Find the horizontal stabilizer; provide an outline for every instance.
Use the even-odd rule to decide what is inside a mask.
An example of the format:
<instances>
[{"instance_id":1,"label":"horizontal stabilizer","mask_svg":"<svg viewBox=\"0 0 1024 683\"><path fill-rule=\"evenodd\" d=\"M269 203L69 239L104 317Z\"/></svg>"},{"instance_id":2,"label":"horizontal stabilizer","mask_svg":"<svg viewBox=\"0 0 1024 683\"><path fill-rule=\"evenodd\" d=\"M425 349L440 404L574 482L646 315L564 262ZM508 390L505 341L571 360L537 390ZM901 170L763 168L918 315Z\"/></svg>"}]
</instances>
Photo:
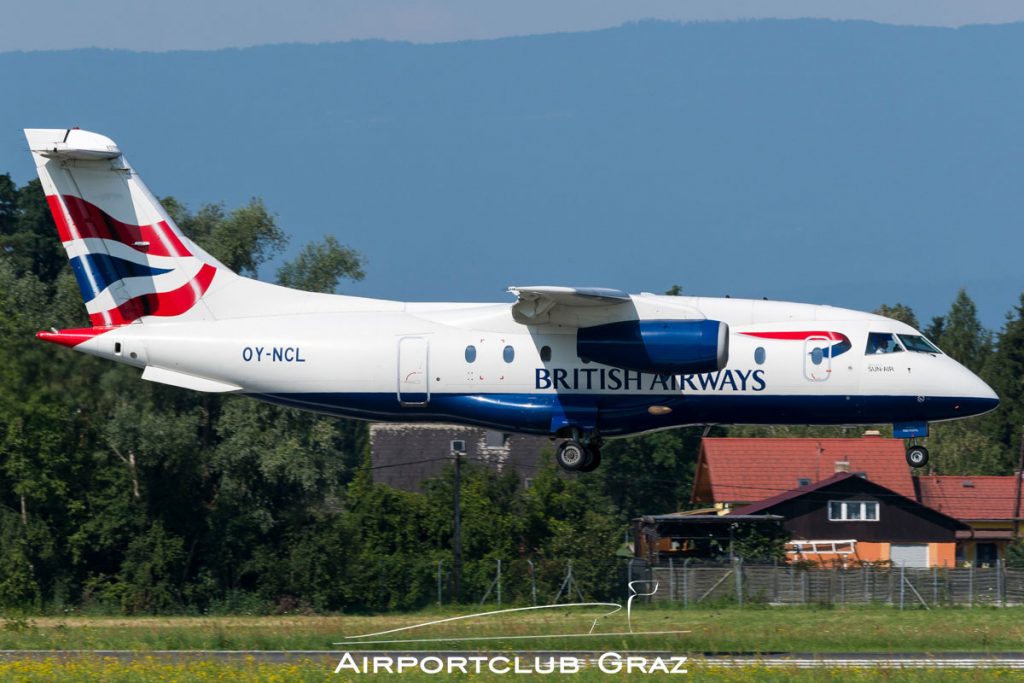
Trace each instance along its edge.
<instances>
[{"instance_id":1,"label":"horizontal stabilizer","mask_svg":"<svg viewBox=\"0 0 1024 683\"><path fill-rule=\"evenodd\" d=\"M216 393L232 392L241 390L241 386L153 366L148 366L143 370L142 379L150 381L203 392Z\"/></svg>"},{"instance_id":2,"label":"horizontal stabilizer","mask_svg":"<svg viewBox=\"0 0 1024 683\"><path fill-rule=\"evenodd\" d=\"M121 150L110 138L94 133L77 129L28 129L26 133L32 151L48 158L62 159L93 160L114 159L121 156Z\"/></svg>"}]
</instances>

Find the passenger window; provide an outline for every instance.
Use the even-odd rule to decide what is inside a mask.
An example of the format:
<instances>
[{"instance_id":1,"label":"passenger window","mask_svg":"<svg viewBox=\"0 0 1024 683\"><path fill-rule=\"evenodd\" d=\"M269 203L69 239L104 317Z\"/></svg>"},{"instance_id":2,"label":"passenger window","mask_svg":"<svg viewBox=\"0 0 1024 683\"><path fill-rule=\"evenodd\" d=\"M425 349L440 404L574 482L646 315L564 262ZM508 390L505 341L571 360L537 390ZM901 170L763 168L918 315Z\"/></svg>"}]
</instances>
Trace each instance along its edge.
<instances>
[{"instance_id":1,"label":"passenger window","mask_svg":"<svg viewBox=\"0 0 1024 683\"><path fill-rule=\"evenodd\" d=\"M756 364L761 365L765 363L766 357L766 350L762 347L757 347L754 352L754 360Z\"/></svg>"},{"instance_id":2,"label":"passenger window","mask_svg":"<svg viewBox=\"0 0 1024 683\"><path fill-rule=\"evenodd\" d=\"M890 333L880 333L875 332L869 333L866 351L867 355L894 353L903 351L903 349L896 340L895 336Z\"/></svg>"},{"instance_id":3,"label":"passenger window","mask_svg":"<svg viewBox=\"0 0 1024 683\"><path fill-rule=\"evenodd\" d=\"M551 360L551 348L545 345L541 348L540 353L540 357L543 362L547 362Z\"/></svg>"},{"instance_id":4,"label":"passenger window","mask_svg":"<svg viewBox=\"0 0 1024 683\"><path fill-rule=\"evenodd\" d=\"M465 359L467 363L472 363L475 361L477 353L474 345L468 345L465 350Z\"/></svg>"},{"instance_id":5,"label":"passenger window","mask_svg":"<svg viewBox=\"0 0 1024 683\"><path fill-rule=\"evenodd\" d=\"M506 363L512 363L514 359L515 354L513 346L508 346L504 347L503 354L503 358Z\"/></svg>"}]
</instances>

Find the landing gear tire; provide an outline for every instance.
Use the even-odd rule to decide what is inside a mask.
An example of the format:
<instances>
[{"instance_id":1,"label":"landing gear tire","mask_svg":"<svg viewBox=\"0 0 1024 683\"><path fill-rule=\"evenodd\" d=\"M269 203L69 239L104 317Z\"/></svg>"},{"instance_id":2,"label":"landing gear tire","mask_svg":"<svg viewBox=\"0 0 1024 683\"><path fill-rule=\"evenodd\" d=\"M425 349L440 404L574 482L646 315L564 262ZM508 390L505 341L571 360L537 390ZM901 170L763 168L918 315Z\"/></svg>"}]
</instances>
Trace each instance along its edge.
<instances>
[{"instance_id":1,"label":"landing gear tire","mask_svg":"<svg viewBox=\"0 0 1024 683\"><path fill-rule=\"evenodd\" d=\"M556 462L563 469L567 471L579 471L583 469L591 458L588 458L588 450L580 443L573 439L569 439L558 446L556 453Z\"/></svg>"},{"instance_id":2,"label":"landing gear tire","mask_svg":"<svg viewBox=\"0 0 1024 683\"><path fill-rule=\"evenodd\" d=\"M914 445L908 448L906 452L906 460L909 465L914 468L920 468L925 466L929 461L929 452L924 446Z\"/></svg>"},{"instance_id":3,"label":"landing gear tire","mask_svg":"<svg viewBox=\"0 0 1024 683\"><path fill-rule=\"evenodd\" d=\"M601 462L601 453L600 448L591 446L587 448L587 462L578 470L582 472L591 472L597 469Z\"/></svg>"}]
</instances>

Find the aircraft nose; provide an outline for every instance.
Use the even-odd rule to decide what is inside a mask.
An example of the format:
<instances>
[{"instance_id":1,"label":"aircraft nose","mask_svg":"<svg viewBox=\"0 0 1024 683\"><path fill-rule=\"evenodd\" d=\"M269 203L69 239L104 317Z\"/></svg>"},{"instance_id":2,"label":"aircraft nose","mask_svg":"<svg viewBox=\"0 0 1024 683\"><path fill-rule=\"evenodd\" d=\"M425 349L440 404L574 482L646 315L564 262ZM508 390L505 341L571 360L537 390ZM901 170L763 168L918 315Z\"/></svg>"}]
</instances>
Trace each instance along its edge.
<instances>
[{"instance_id":1,"label":"aircraft nose","mask_svg":"<svg viewBox=\"0 0 1024 683\"><path fill-rule=\"evenodd\" d=\"M960 412L965 415L976 415L989 412L998 407L1000 400L998 396L990 386L973 372L963 368L964 376L961 381L962 390Z\"/></svg>"}]
</instances>

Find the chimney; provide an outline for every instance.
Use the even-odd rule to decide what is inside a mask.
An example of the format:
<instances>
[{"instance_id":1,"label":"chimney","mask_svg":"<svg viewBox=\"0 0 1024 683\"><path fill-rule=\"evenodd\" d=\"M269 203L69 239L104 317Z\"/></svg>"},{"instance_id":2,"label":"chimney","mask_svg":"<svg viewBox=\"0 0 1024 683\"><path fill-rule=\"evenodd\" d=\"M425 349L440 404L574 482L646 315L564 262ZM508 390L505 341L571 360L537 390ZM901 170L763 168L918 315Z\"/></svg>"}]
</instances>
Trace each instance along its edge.
<instances>
[{"instance_id":1,"label":"chimney","mask_svg":"<svg viewBox=\"0 0 1024 683\"><path fill-rule=\"evenodd\" d=\"M847 461L835 461L834 466L834 472L837 473L846 472L850 472L850 463Z\"/></svg>"}]
</instances>

